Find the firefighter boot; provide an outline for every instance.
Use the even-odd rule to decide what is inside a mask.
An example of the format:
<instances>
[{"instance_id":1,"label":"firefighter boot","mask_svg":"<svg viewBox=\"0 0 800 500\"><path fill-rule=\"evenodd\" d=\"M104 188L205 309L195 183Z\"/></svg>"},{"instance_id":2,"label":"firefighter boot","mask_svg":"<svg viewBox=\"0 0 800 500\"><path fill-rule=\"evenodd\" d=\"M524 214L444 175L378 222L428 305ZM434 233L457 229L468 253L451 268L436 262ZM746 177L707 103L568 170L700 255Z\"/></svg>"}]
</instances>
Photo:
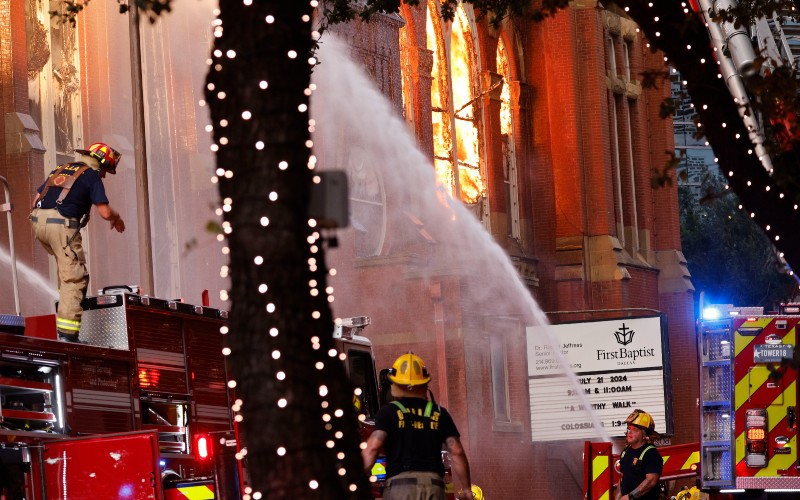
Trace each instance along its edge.
<instances>
[{"instance_id":1,"label":"firefighter boot","mask_svg":"<svg viewBox=\"0 0 800 500\"><path fill-rule=\"evenodd\" d=\"M83 343L79 339L77 334L70 333L66 333L58 330L58 340L60 341L74 343Z\"/></svg>"}]
</instances>

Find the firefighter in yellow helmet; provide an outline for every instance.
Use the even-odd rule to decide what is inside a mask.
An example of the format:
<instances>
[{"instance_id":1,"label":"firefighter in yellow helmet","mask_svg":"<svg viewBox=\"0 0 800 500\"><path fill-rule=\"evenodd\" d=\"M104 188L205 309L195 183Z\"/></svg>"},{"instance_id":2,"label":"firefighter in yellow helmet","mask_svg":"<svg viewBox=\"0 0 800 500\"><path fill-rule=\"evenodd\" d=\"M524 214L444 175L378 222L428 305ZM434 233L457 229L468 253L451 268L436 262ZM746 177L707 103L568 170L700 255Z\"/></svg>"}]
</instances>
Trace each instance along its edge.
<instances>
[{"instance_id":1,"label":"firefighter in yellow helmet","mask_svg":"<svg viewBox=\"0 0 800 500\"><path fill-rule=\"evenodd\" d=\"M365 469L369 472L381 448L385 450L387 480L383 495L384 500L409 500L423 498L434 500L446 499L443 477L444 471L441 454L443 444L450 453L453 474L460 487L456 499L475 499L470 476L469 463L456 426L447 410L428 398L428 384L431 378L422 359L413 353L408 353L398 357L389 372L391 393L395 400L381 408L376 416L375 430L370 436L362 453Z\"/></svg>"},{"instance_id":2,"label":"firefighter in yellow helmet","mask_svg":"<svg viewBox=\"0 0 800 500\"><path fill-rule=\"evenodd\" d=\"M102 180L108 172L114 175L122 154L104 143L93 143L87 150L79 149L75 150L80 156L77 161L61 165L51 172L43 184L38 188L30 217L35 236L49 254L56 258L59 284L59 299L56 322L59 340L77 342L82 312L80 304L86 293L89 277L85 262L80 229L87 224L92 205L96 206L98 214L110 223L110 228L122 233L125 229L125 223L119 214L110 207Z\"/></svg>"},{"instance_id":3,"label":"firefighter in yellow helmet","mask_svg":"<svg viewBox=\"0 0 800 500\"><path fill-rule=\"evenodd\" d=\"M655 430L655 424L651 415L639 409L635 409L626 420L627 426L626 441L627 445L620 455L620 471L622 476L617 491L617 500L660 500L660 492L659 481L663 468L663 461L660 454L650 440L661 437Z\"/></svg>"}]
</instances>

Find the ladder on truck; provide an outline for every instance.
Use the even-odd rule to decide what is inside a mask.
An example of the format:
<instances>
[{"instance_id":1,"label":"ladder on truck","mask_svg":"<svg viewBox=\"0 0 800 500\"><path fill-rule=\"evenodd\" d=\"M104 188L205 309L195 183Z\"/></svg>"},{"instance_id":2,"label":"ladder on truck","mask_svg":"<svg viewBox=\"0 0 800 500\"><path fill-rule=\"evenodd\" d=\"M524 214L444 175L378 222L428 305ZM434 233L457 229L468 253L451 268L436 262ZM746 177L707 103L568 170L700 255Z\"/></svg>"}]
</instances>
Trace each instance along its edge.
<instances>
[{"instance_id":1,"label":"ladder on truck","mask_svg":"<svg viewBox=\"0 0 800 500\"><path fill-rule=\"evenodd\" d=\"M700 383L701 433L700 449L701 459L701 484L703 488L722 489L735 487L734 457L735 453L735 443L732 431L733 423L734 376L732 350L734 345L732 322L730 318L714 321L705 321L700 324L698 339L698 350L700 358Z\"/></svg>"},{"instance_id":2,"label":"ladder on truck","mask_svg":"<svg viewBox=\"0 0 800 500\"><path fill-rule=\"evenodd\" d=\"M780 66L789 65L794 68L800 56L800 24L792 20L790 12L779 12L758 19L750 26L737 26L732 22L724 22L719 19L718 13L735 7L739 0L694 0L693 5L706 23L721 73L731 94L740 105L739 114L747 128L756 153L767 171L771 174L773 169L771 159L764 146L765 139L763 126L759 117L752 113L747 85L751 78ZM759 57L766 58L762 66L755 63Z\"/></svg>"}]
</instances>

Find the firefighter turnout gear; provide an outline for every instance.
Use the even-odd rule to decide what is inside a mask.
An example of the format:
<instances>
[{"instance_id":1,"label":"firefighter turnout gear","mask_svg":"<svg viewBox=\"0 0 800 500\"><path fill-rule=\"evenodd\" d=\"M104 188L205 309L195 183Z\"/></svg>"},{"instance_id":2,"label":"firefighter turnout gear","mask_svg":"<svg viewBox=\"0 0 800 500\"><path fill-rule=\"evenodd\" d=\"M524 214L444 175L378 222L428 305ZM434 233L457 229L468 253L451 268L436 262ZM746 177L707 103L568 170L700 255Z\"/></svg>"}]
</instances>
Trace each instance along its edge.
<instances>
[{"instance_id":1,"label":"firefighter turnout gear","mask_svg":"<svg viewBox=\"0 0 800 500\"><path fill-rule=\"evenodd\" d=\"M77 342L82 312L81 302L85 297L89 279L80 231L88 222L92 206L97 206L99 214L105 219L111 221L111 228L123 233L125 226L119 214L110 208L102 180L105 172L115 173L121 154L105 143L94 143L86 150L75 150L82 155L82 160L61 165L53 170L39 188L30 217L34 234L48 253L55 257L58 271L59 291L56 324L59 339Z\"/></svg>"},{"instance_id":2,"label":"firefighter turnout gear","mask_svg":"<svg viewBox=\"0 0 800 500\"><path fill-rule=\"evenodd\" d=\"M380 450L384 451L386 458L386 485L382 495L385 500L405 500L413 498L432 500L446 500L444 477L445 471L442 452L444 447L450 456L450 471L456 485L471 486L469 463L456 426L447 409L437 404L427 386L431 378L422 359L409 352L398 357L389 371L388 378L392 382L391 393L395 400L381 407L375 417L375 428L362 451L362 458L366 472L372 469ZM470 491L462 493L472 496Z\"/></svg>"},{"instance_id":3,"label":"firefighter turnout gear","mask_svg":"<svg viewBox=\"0 0 800 500\"><path fill-rule=\"evenodd\" d=\"M101 170L107 171L112 174L116 174L116 168L121 159L121 153L104 143L93 143L86 149L76 149L75 152L97 159Z\"/></svg>"},{"instance_id":4,"label":"firefighter turnout gear","mask_svg":"<svg viewBox=\"0 0 800 500\"><path fill-rule=\"evenodd\" d=\"M82 311L80 304L84 297L88 284L89 275L87 269L77 220L63 218L56 209L34 209L31 216L34 233L37 239L48 253L55 257L58 271L59 289L59 299L56 321L57 331L62 335L70 335L76 338L80 329L80 319ZM70 245L66 243L71 239Z\"/></svg>"},{"instance_id":5,"label":"firefighter turnout gear","mask_svg":"<svg viewBox=\"0 0 800 500\"><path fill-rule=\"evenodd\" d=\"M410 352L399 356L389 371L389 379L394 383L403 386L409 386L409 387L426 384L431 380L422 358Z\"/></svg>"}]
</instances>

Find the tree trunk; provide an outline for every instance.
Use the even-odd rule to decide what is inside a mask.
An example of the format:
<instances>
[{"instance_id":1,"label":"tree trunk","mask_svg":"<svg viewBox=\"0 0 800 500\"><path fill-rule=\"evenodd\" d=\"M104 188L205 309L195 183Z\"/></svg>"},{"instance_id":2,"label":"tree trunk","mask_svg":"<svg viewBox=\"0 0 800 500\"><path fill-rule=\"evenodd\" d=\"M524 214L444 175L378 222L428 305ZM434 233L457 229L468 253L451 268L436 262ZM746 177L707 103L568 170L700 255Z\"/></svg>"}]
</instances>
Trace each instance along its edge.
<instances>
[{"instance_id":1,"label":"tree trunk","mask_svg":"<svg viewBox=\"0 0 800 500\"><path fill-rule=\"evenodd\" d=\"M309 168L310 142L307 89L310 85L312 41L310 19L314 11L308 1L257 0L248 6L241 0L221 0L218 30L207 81L206 95L214 129L220 190L230 253L231 298L230 329L225 342L232 350L229 358L238 397L243 401L241 416L252 486L266 498L317 499L370 498L369 485L361 465L357 421L352 403L352 388L347 381L342 362L328 353L332 346L332 320L326 290L326 271L320 239L315 242L317 250L307 241L314 231L309 225L309 196L313 173ZM320 291L317 296L310 295L311 288Z\"/></svg>"}]
</instances>

